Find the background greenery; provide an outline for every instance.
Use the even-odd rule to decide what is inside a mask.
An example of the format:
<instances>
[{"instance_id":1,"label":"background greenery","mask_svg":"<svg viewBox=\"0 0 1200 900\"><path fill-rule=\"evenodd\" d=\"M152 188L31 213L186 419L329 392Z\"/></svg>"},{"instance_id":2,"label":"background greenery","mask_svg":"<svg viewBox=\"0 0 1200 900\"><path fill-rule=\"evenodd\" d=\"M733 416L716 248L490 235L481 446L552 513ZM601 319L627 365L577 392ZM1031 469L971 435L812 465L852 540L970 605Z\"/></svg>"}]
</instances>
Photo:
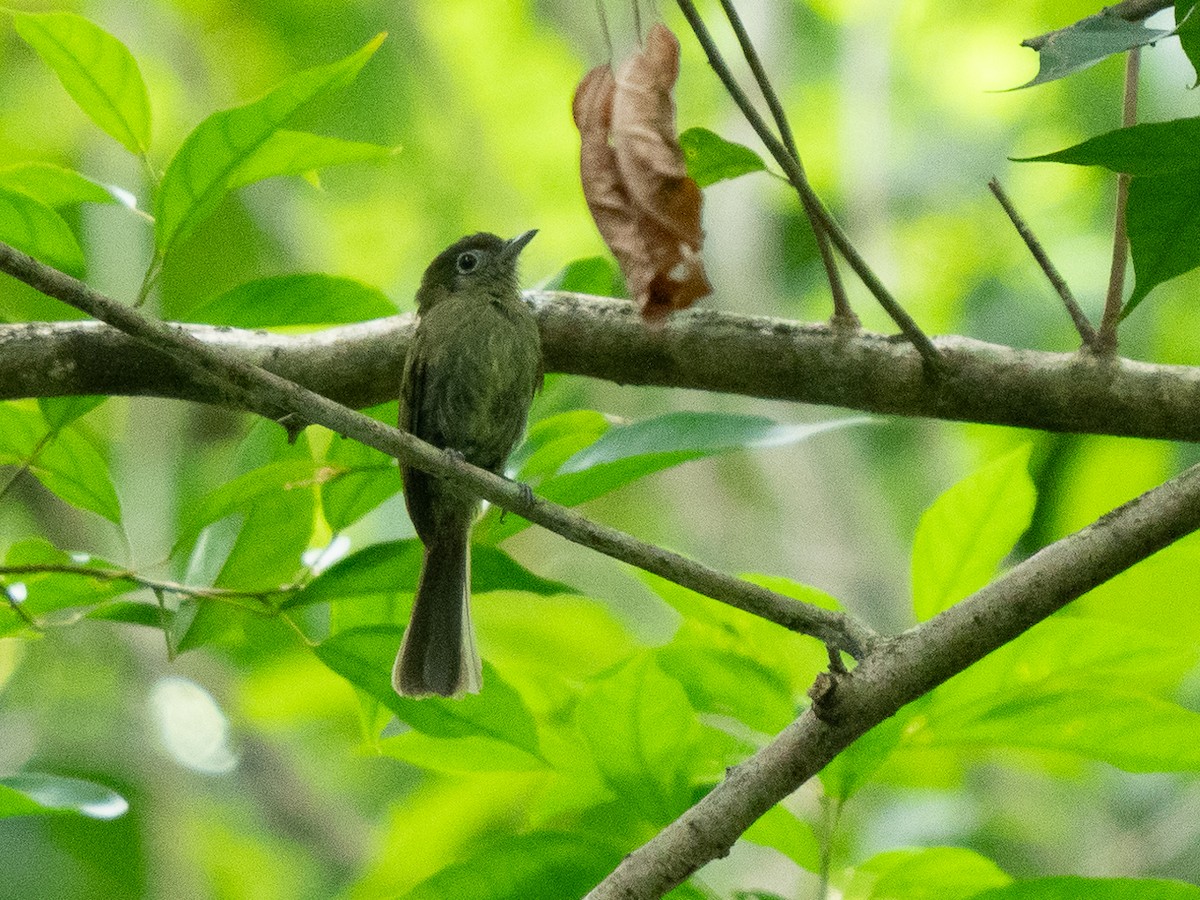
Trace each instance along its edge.
<instances>
[{"instance_id":1,"label":"background greenery","mask_svg":"<svg viewBox=\"0 0 1200 900\"><path fill-rule=\"evenodd\" d=\"M0 542L8 566L84 553L157 577L254 591L306 579L300 555L326 572L265 610L155 595L66 575L4 581L42 628L0 609L0 763L0 813L33 813L51 789L91 814L0 818L1 897L576 897L795 714L822 659L820 648L512 521L484 520L476 553L477 609L489 691L460 705L398 701L381 681L404 619L418 555L388 463L315 428L289 447L280 428L224 411L165 401L108 399L104 403L5 403ZM400 151L305 178L265 180L230 195L168 254L151 305L165 317L217 322L223 292L266 276L326 272L375 288L406 312L425 262L464 232L542 230L525 255L525 284L547 280L572 261L604 254L581 197L569 97L579 76L606 55L592 4L466 0L403 3L107 2L68 5L121 39L139 62L153 111L148 167L160 175L187 134L210 113L256 98L298 71L346 58L383 30L389 36L352 82L305 108L292 127ZM1200 879L1196 593L1198 541L1188 540L1117 580L892 720L754 829L728 859L708 867L679 896L812 896L823 852L846 896L909 896L934 873L968 895L1014 878L1067 875ZM765 401L552 378L536 405L521 477L586 506L588 514L732 572L762 573L779 590L842 605L887 630L927 616L987 580L1010 551L1023 556L1196 461L1192 447L895 419L809 430L841 413ZM885 4L826 2L741 4L785 99L811 178L888 283L926 329L1042 349L1072 349L1071 324L983 185L998 174L1096 320L1106 276L1114 179L1096 169L1006 162L1066 146L1119 124L1120 61L1030 91L997 92L1032 78L1035 57L1017 43L1096 11L1089 3ZM822 272L792 192L760 172L706 190L707 261L719 310L819 319L828 315ZM6 17L0 32L0 165L47 161L123 188L155 210L148 169L84 115ZM83 203L62 210L81 241L89 284L132 299L154 254L154 226L121 205ZM1122 329L1123 353L1141 359L1196 364L1194 277L1163 285ZM670 3L661 7L684 44L678 120L754 145ZM1171 39L1144 53L1143 119L1195 113L1194 71ZM73 311L6 280L0 284L0 317L8 321L69 318ZM292 292L263 300L259 322L322 324L300 314ZM385 313L373 290L347 300L348 317ZM891 330L862 290L851 289L867 328ZM609 7L617 47L632 43L628 12ZM111 790L47 781L20 772L75 777Z\"/></svg>"}]
</instances>

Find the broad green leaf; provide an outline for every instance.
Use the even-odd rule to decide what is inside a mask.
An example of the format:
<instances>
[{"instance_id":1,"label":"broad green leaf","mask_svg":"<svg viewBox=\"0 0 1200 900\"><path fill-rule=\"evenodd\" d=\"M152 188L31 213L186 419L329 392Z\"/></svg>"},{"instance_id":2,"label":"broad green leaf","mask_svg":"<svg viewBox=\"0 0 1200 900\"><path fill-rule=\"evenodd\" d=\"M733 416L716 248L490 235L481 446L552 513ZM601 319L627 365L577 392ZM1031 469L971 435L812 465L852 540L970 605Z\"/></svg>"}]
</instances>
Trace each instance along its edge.
<instances>
[{"instance_id":1,"label":"broad green leaf","mask_svg":"<svg viewBox=\"0 0 1200 900\"><path fill-rule=\"evenodd\" d=\"M510 457L508 467L516 479L535 486L558 471L565 461L598 439L612 427L612 421L600 413L590 410L573 410L545 418L531 426L523 442Z\"/></svg>"},{"instance_id":2,"label":"broad green leaf","mask_svg":"<svg viewBox=\"0 0 1200 900\"><path fill-rule=\"evenodd\" d=\"M1102 761L1129 772L1192 772L1200 770L1200 715L1173 703L1138 691L1107 685L1096 687L1073 687L1056 692L1045 690L1017 695L957 721L944 712L936 721L938 741L941 745L999 746L1058 751Z\"/></svg>"},{"instance_id":3,"label":"broad green leaf","mask_svg":"<svg viewBox=\"0 0 1200 900\"><path fill-rule=\"evenodd\" d=\"M532 716L520 697L490 664L484 663L483 691L455 700L436 698L415 699L397 696L391 684L391 669L403 635L403 627L386 625L351 629L338 633L314 647L318 658L369 696L381 702L410 727L431 737L448 738L480 737L507 744L537 759L541 759L537 730Z\"/></svg>"},{"instance_id":4,"label":"broad green leaf","mask_svg":"<svg viewBox=\"0 0 1200 900\"><path fill-rule=\"evenodd\" d=\"M483 736L471 736L452 738L430 736L414 729L398 735L381 739L375 745L380 753L431 771L451 773L503 772L519 772L545 770L546 762L511 743Z\"/></svg>"},{"instance_id":5,"label":"broad green leaf","mask_svg":"<svg viewBox=\"0 0 1200 900\"><path fill-rule=\"evenodd\" d=\"M726 413L675 412L626 424L613 424L593 441L564 460L553 474L531 482L539 496L570 507L597 498L655 472L687 462L735 450L783 446L842 427L867 423L871 419L858 417L801 425L785 425L763 417ZM517 516L509 516L501 523L499 514L489 510L478 531L480 539L493 544L526 528L529 523ZM546 455L554 454L561 445L556 442ZM545 467L546 459L538 459L539 466Z\"/></svg>"},{"instance_id":6,"label":"broad green leaf","mask_svg":"<svg viewBox=\"0 0 1200 900\"><path fill-rule=\"evenodd\" d=\"M1182 882L1157 879L1110 879L1061 876L1014 882L1010 885L985 891L974 896L971 900L1083 900L1193 900L1200 900L1200 887Z\"/></svg>"},{"instance_id":7,"label":"broad green leaf","mask_svg":"<svg viewBox=\"0 0 1200 900\"><path fill-rule=\"evenodd\" d=\"M570 898L584 896L618 864L625 849L611 847L593 837L578 835L541 832L504 838L484 845L469 857L443 869L405 894L405 900L512 900L518 898Z\"/></svg>"},{"instance_id":8,"label":"broad green leaf","mask_svg":"<svg viewBox=\"0 0 1200 900\"><path fill-rule=\"evenodd\" d=\"M841 801L847 800L863 787L901 744L908 722L914 714L913 707L920 705L921 701L916 701L868 731L835 757L818 775L827 794Z\"/></svg>"},{"instance_id":9,"label":"broad green leaf","mask_svg":"<svg viewBox=\"0 0 1200 900\"><path fill-rule=\"evenodd\" d=\"M128 810L128 802L118 794L103 786L90 781L41 773L27 772L0 778L0 818L31 815L74 814L94 819L105 820L117 818Z\"/></svg>"},{"instance_id":10,"label":"broad green leaf","mask_svg":"<svg viewBox=\"0 0 1200 900\"><path fill-rule=\"evenodd\" d=\"M1196 0L1175 0L1175 20L1178 24L1175 32L1179 37L1181 46L1192 65L1193 69L1200 77L1200 11L1196 10L1197 5Z\"/></svg>"},{"instance_id":11,"label":"broad green leaf","mask_svg":"<svg viewBox=\"0 0 1200 900\"><path fill-rule=\"evenodd\" d=\"M59 431L30 464L30 472L48 489L73 506L96 513L116 524L121 523L121 509L119 500L112 482L107 461L98 446L96 440L80 427L69 426Z\"/></svg>"},{"instance_id":12,"label":"broad green leaf","mask_svg":"<svg viewBox=\"0 0 1200 900\"><path fill-rule=\"evenodd\" d=\"M337 62L305 71L291 77L259 100L212 114L192 131L169 164L158 193L156 205L156 239L159 255L164 255L176 241L186 237L198 223L212 213L236 180L238 171L304 108L315 99L350 82L376 50L386 35L380 34L357 52Z\"/></svg>"},{"instance_id":13,"label":"broad green leaf","mask_svg":"<svg viewBox=\"0 0 1200 900\"><path fill-rule=\"evenodd\" d=\"M564 592L566 586L558 585L559 591L540 592L529 590L492 590L473 599L472 609L488 658L497 664L520 687L525 698L538 691L548 694L575 689L571 686L595 679L603 672L627 660L635 652L635 644L627 628L610 613L605 605L592 599Z\"/></svg>"},{"instance_id":14,"label":"broad green leaf","mask_svg":"<svg viewBox=\"0 0 1200 900\"><path fill-rule=\"evenodd\" d=\"M797 714L797 700L812 682L812 678L827 664L827 654L820 643L648 573L639 573L639 577L659 596L685 618L670 643L658 651L661 666L681 682L697 709L734 716L762 732L775 732ZM785 596L828 609L838 608L835 599L816 589L781 578L747 574L745 579ZM721 666L735 667L734 659L740 659L735 668L748 679L755 690L743 689ZM706 658L693 669L686 662L689 652Z\"/></svg>"},{"instance_id":15,"label":"broad green leaf","mask_svg":"<svg viewBox=\"0 0 1200 900\"><path fill-rule=\"evenodd\" d=\"M402 483L394 458L349 438L333 435L324 463L333 472L321 485L321 499L326 520L333 532L340 532L401 490Z\"/></svg>"},{"instance_id":16,"label":"broad green leaf","mask_svg":"<svg viewBox=\"0 0 1200 900\"><path fill-rule=\"evenodd\" d=\"M57 12L37 14L13 12L17 32L55 72L64 87L85 113L101 128L133 153L144 153L150 145L151 118L148 94L136 62L124 44L89 20L73 13Z\"/></svg>"},{"instance_id":17,"label":"broad green leaf","mask_svg":"<svg viewBox=\"0 0 1200 900\"><path fill-rule=\"evenodd\" d=\"M126 600L115 600L99 604L87 614L87 619L118 622L160 629L169 629L175 613L170 609L163 610L157 603Z\"/></svg>"},{"instance_id":18,"label":"broad green leaf","mask_svg":"<svg viewBox=\"0 0 1200 900\"><path fill-rule=\"evenodd\" d=\"M746 146L728 141L706 128L694 127L684 131L679 138L689 176L702 188L721 181L735 178L748 173L765 170L766 166L759 155Z\"/></svg>"},{"instance_id":19,"label":"broad green leaf","mask_svg":"<svg viewBox=\"0 0 1200 900\"><path fill-rule=\"evenodd\" d=\"M319 466L314 460L301 458L277 460L245 473L212 491L183 516L177 541L173 553L189 550L205 527L236 512L246 510L270 495L283 492L302 491L311 493L314 482L319 476Z\"/></svg>"},{"instance_id":20,"label":"broad green leaf","mask_svg":"<svg viewBox=\"0 0 1200 900\"><path fill-rule=\"evenodd\" d=\"M371 545L339 561L315 578L302 590L283 603L284 609L377 594L415 591L423 552L421 542L415 538ZM495 590L523 591L544 595L576 592L565 584L541 578L521 566L501 550L484 546L473 546L471 553L471 590L477 594Z\"/></svg>"},{"instance_id":21,"label":"broad green leaf","mask_svg":"<svg viewBox=\"0 0 1200 900\"><path fill-rule=\"evenodd\" d=\"M621 297L625 295L624 281L615 265L607 257L589 257L572 261L542 285L543 290L568 292L611 297Z\"/></svg>"},{"instance_id":22,"label":"broad green leaf","mask_svg":"<svg viewBox=\"0 0 1200 900\"><path fill-rule=\"evenodd\" d=\"M185 321L250 328L349 323L395 315L397 309L379 290L349 278L313 273L305 273L270 277L246 283L201 303L185 317Z\"/></svg>"},{"instance_id":23,"label":"broad green leaf","mask_svg":"<svg viewBox=\"0 0 1200 900\"><path fill-rule=\"evenodd\" d=\"M681 685L661 671L648 653L629 661L609 677L592 685L576 708L576 721L595 762L609 788L651 823L662 826L691 803L696 749L702 738L702 729Z\"/></svg>"},{"instance_id":24,"label":"broad green leaf","mask_svg":"<svg viewBox=\"0 0 1200 900\"><path fill-rule=\"evenodd\" d=\"M0 187L0 240L55 268L74 274L81 274L85 264L82 250L75 236L63 218L52 208L26 194Z\"/></svg>"},{"instance_id":25,"label":"broad green leaf","mask_svg":"<svg viewBox=\"0 0 1200 900\"><path fill-rule=\"evenodd\" d=\"M941 900L967 900L988 889L1009 884L1013 880L993 862L969 849L952 847L934 847L930 848L886 851L855 867L854 873L843 894L844 900L894 900L926 898Z\"/></svg>"},{"instance_id":26,"label":"broad green leaf","mask_svg":"<svg viewBox=\"0 0 1200 900\"><path fill-rule=\"evenodd\" d=\"M55 430L63 428L100 405L106 400L107 396L94 395L88 396L38 398L38 405L43 417L50 428Z\"/></svg>"},{"instance_id":27,"label":"broad green leaf","mask_svg":"<svg viewBox=\"0 0 1200 900\"><path fill-rule=\"evenodd\" d=\"M810 872L818 872L821 866L821 850L820 843L811 825L799 819L784 807L778 803L746 830L740 839L774 849L793 861L796 865Z\"/></svg>"},{"instance_id":28,"label":"broad green leaf","mask_svg":"<svg viewBox=\"0 0 1200 900\"><path fill-rule=\"evenodd\" d=\"M1089 166L1101 166L1116 172L1140 176L1154 176L1185 172L1200 173L1200 116L1155 123L1144 123L1114 130L1056 152L1013 160L1020 162L1053 162Z\"/></svg>"},{"instance_id":29,"label":"broad green leaf","mask_svg":"<svg viewBox=\"0 0 1200 900\"><path fill-rule=\"evenodd\" d=\"M1194 771L1200 764L1200 716L1172 702L1179 684L1197 666L1200 648L1185 646L1147 629L1076 617L1054 616L1003 647L935 691L909 720L903 741L912 746L986 746L1052 750L1104 761L1128 771Z\"/></svg>"},{"instance_id":30,"label":"broad green leaf","mask_svg":"<svg viewBox=\"0 0 1200 900\"><path fill-rule=\"evenodd\" d=\"M987 583L1031 521L1036 494L1027 469L1032 445L1026 444L993 461L943 493L922 516L915 536L912 562L913 608L918 621L925 621L956 603Z\"/></svg>"},{"instance_id":31,"label":"broad green leaf","mask_svg":"<svg viewBox=\"0 0 1200 900\"><path fill-rule=\"evenodd\" d=\"M1138 23L1128 21L1115 15L1097 14L1084 19L1054 34L1039 51L1039 70L1035 78L1020 87L1030 87L1065 77L1087 68L1112 55L1157 41L1171 34L1169 30L1149 29Z\"/></svg>"},{"instance_id":32,"label":"broad green leaf","mask_svg":"<svg viewBox=\"0 0 1200 900\"><path fill-rule=\"evenodd\" d=\"M230 191L258 181L277 176L300 175L331 166L367 162L382 162L394 155L398 149L373 144L350 141L303 132L280 130L274 133L229 175L226 187Z\"/></svg>"},{"instance_id":33,"label":"broad green leaf","mask_svg":"<svg viewBox=\"0 0 1200 900\"><path fill-rule=\"evenodd\" d=\"M86 202L105 204L117 202L115 196L102 185L73 170L46 163L35 162L18 164L0 168L0 188L25 194L54 209Z\"/></svg>"},{"instance_id":34,"label":"broad green leaf","mask_svg":"<svg viewBox=\"0 0 1200 900\"><path fill-rule=\"evenodd\" d=\"M1151 177L1135 177L1130 181L1126 215L1126 223L1135 277L1135 287L1121 315L1126 316L1158 285L1200 266L1200 175L1195 172Z\"/></svg>"}]
</instances>

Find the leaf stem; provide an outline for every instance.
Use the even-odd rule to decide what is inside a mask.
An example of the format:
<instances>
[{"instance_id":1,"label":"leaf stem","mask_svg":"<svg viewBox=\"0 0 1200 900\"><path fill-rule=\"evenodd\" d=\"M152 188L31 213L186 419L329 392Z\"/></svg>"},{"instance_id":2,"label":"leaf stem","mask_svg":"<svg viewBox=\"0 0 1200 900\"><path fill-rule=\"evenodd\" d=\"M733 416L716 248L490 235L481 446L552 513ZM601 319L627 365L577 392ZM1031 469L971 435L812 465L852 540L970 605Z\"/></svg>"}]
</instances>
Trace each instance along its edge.
<instances>
[{"instance_id":1,"label":"leaf stem","mask_svg":"<svg viewBox=\"0 0 1200 900\"><path fill-rule=\"evenodd\" d=\"M1118 183L1111 268L1103 315L1097 342L1097 352L1106 355L1115 355L1118 346L1117 329L1121 316L1129 248L1126 224L1126 212L1131 175L1123 173L1118 175ZM1122 110L1122 125L1127 128L1137 123L1137 110L1138 78L1140 67L1140 48L1134 48L1127 53Z\"/></svg>"}]
</instances>

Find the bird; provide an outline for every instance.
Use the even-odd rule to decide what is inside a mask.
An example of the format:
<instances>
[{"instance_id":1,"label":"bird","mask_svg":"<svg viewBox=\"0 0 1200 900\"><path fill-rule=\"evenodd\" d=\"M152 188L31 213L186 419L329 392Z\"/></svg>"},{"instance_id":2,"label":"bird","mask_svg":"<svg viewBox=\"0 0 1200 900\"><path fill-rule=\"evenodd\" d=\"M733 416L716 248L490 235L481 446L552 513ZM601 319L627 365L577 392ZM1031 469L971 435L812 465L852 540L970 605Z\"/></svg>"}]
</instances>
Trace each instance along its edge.
<instances>
[{"instance_id":1,"label":"bird","mask_svg":"<svg viewBox=\"0 0 1200 900\"><path fill-rule=\"evenodd\" d=\"M530 230L508 240L486 232L465 236L438 254L426 269L416 296L418 323L403 367L398 427L472 464L499 474L523 434L533 398L544 382L540 334L533 311L521 295L516 267L521 252L538 231ZM392 673L393 688L403 697L457 697L482 690L482 669L470 613L470 531L481 502L466 489L407 465L400 465L407 511L425 552L409 622Z\"/></svg>"}]
</instances>

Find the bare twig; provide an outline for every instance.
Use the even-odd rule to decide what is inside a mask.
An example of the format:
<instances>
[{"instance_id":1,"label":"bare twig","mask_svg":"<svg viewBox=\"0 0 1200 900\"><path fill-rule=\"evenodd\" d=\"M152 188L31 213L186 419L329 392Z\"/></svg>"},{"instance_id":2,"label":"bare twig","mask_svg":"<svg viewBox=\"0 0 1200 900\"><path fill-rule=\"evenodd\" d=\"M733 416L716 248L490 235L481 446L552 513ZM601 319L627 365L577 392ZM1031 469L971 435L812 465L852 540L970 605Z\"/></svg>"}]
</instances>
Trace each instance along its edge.
<instances>
[{"instance_id":1,"label":"bare twig","mask_svg":"<svg viewBox=\"0 0 1200 900\"><path fill-rule=\"evenodd\" d=\"M574 542L653 573L675 583L798 632L811 635L861 660L877 638L872 630L854 618L797 601L644 542L618 530L597 524L566 508L534 496L527 488L445 453L406 432L388 426L196 338L177 326L152 319L95 291L73 277L45 265L10 246L0 243L0 269L42 292L106 322L160 353L168 354L200 380L209 383L224 400L278 420L286 416L302 422L319 424L439 477L453 481L501 508L507 509Z\"/></svg>"},{"instance_id":2,"label":"bare twig","mask_svg":"<svg viewBox=\"0 0 1200 900\"><path fill-rule=\"evenodd\" d=\"M1126 211L1130 179L1129 174L1121 173L1118 177L1118 185L1114 225L1114 235L1111 267L1106 299L1097 342L1098 351L1105 354L1115 354L1118 342L1117 331L1122 311L1125 279L1129 248L1126 224ZM1140 48L1134 48L1127 53L1122 110L1122 125L1127 128L1137 123L1138 76L1140 67Z\"/></svg>"},{"instance_id":3,"label":"bare twig","mask_svg":"<svg viewBox=\"0 0 1200 900\"><path fill-rule=\"evenodd\" d=\"M25 576L37 574L65 574L98 580L103 582L126 581L159 594L168 593L208 600L227 600L250 599L258 600L260 605L253 608L274 612L268 601L268 597L290 593L295 589L291 585L272 590L250 590L200 586L191 586L168 580L159 579L143 575L131 570L106 568L77 564L38 563L17 565L0 565L0 576Z\"/></svg>"},{"instance_id":4,"label":"bare twig","mask_svg":"<svg viewBox=\"0 0 1200 900\"><path fill-rule=\"evenodd\" d=\"M662 896L708 862L727 854L734 841L759 817L814 776L853 741L897 711L1061 609L1071 601L1200 527L1200 464L1038 552L989 585L926 622L886 641L849 675L836 678L825 702L816 704L755 755L729 772L723 782L646 844L629 855L585 900L651 900Z\"/></svg>"},{"instance_id":5,"label":"bare twig","mask_svg":"<svg viewBox=\"0 0 1200 900\"><path fill-rule=\"evenodd\" d=\"M706 53L710 64L726 89L806 204L810 205L831 240L867 288L918 351L928 372L940 376L943 371L942 361L936 347L882 283L814 192L797 162L774 134L737 83L691 0L676 0Z\"/></svg>"},{"instance_id":6,"label":"bare twig","mask_svg":"<svg viewBox=\"0 0 1200 900\"><path fill-rule=\"evenodd\" d=\"M784 145L792 157L805 184L809 184L787 115L739 14L731 0L721 0L722 6L741 47L745 58L773 117ZM829 240L817 212L806 198L806 194L801 192L802 205L814 235L830 287L833 305L833 322L838 325L856 327L860 324L850 305Z\"/></svg>"},{"instance_id":7,"label":"bare twig","mask_svg":"<svg viewBox=\"0 0 1200 900\"><path fill-rule=\"evenodd\" d=\"M1091 323L1078 304L1065 281L1028 225L1015 208L997 178L992 178L987 185L1009 217L1012 223L1048 279L1063 301L1085 346L1095 350L1097 335Z\"/></svg>"}]
</instances>

